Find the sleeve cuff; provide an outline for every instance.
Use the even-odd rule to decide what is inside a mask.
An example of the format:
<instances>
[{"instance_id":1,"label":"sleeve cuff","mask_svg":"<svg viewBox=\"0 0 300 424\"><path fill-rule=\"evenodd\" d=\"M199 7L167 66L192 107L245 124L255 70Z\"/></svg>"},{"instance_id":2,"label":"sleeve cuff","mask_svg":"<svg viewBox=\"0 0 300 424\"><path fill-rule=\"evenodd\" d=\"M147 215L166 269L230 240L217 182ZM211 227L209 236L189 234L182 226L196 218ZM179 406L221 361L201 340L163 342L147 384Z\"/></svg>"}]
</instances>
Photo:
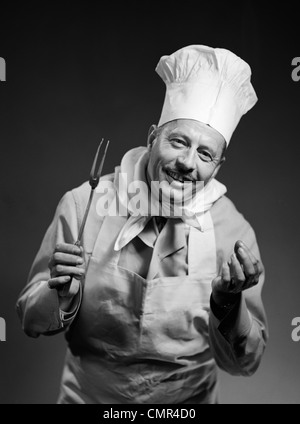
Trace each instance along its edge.
<instances>
[{"instance_id":1,"label":"sleeve cuff","mask_svg":"<svg viewBox=\"0 0 300 424\"><path fill-rule=\"evenodd\" d=\"M60 319L63 325L68 324L75 318L80 307L82 299L82 284L80 283L78 295L77 293L72 303L72 310L67 312L62 310L63 309L59 309Z\"/></svg>"},{"instance_id":2,"label":"sleeve cuff","mask_svg":"<svg viewBox=\"0 0 300 424\"><path fill-rule=\"evenodd\" d=\"M228 342L233 342L244 336L249 333L251 329L252 321L250 314L247 307L243 293L242 293L239 300L230 308L224 312L219 310L224 308L219 308L211 298L211 303L212 319L219 331Z\"/></svg>"},{"instance_id":3,"label":"sleeve cuff","mask_svg":"<svg viewBox=\"0 0 300 424\"><path fill-rule=\"evenodd\" d=\"M226 303L223 305L219 305L215 302L213 297L211 293L210 302L210 306L213 313L218 320L221 321L233 310L240 301L241 299L241 293L230 296L230 300L226 305Z\"/></svg>"},{"instance_id":4,"label":"sleeve cuff","mask_svg":"<svg viewBox=\"0 0 300 424\"><path fill-rule=\"evenodd\" d=\"M34 288L28 296L26 300L26 305L23 305L24 311L18 311L24 315L23 322L23 328L26 333L32 337L36 337L40 334L48 332L56 331L62 328L59 312L59 299L56 290L50 289L47 281L43 280L36 284ZM21 309L21 304L17 306Z\"/></svg>"}]
</instances>

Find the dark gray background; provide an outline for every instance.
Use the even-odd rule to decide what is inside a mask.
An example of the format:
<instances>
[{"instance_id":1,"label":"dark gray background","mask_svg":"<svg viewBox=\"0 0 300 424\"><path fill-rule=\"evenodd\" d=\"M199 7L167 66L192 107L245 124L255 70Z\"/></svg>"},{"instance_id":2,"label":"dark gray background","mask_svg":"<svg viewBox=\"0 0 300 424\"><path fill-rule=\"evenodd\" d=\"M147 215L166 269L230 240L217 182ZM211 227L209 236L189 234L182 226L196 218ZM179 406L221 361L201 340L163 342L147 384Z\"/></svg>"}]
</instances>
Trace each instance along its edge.
<instances>
[{"instance_id":1,"label":"dark gray background","mask_svg":"<svg viewBox=\"0 0 300 424\"><path fill-rule=\"evenodd\" d=\"M0 55L7 61L7 83L0 82L1 198L1 259L0 314L7 322L7 342L0 342L0 403L56 403L65 349L64 335L31 339L24 335L14 307L19 293L26 282L28 272L44 233L52 218L58 201L64 193L87 179L94 153L100 137L110 138L111 144L104 171L111 172L129 148L145 144L148 128L159 119L165 91L165 85L154 70L160 57L189 44L200 44L228 48L250 63L253 71L253 83L259 99L257 104L242 120L233 136L227 155L227 160L218 177L228 187L228 195L255 228L267 274L263 297L270 326L270 340L259 370L250 378L228 376L221 372L221 403L300 403L300 344L291 340L292 318L300 316L299 257L299 131L300 83L291 81L292 59L300 54L297 14L291 3L263 10L252 2L212 2L211 7L204 2L187 1L178 3L149 1L137 2L110 2L110 7L70 3L68 7L46 2L37 8L26 4L10 10L0 10ZM162 12L163 4L169 6Z\"/></svg>"}]
</instances>

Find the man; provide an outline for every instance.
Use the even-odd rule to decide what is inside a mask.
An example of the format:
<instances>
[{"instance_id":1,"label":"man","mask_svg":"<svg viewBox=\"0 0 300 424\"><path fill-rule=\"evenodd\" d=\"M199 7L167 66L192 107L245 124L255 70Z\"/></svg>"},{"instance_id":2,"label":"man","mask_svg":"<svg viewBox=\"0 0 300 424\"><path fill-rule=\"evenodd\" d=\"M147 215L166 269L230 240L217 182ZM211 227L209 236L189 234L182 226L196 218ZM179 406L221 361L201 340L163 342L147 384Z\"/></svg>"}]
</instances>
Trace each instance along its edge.
<instances>
[{"instance_id":1,"label":"man","mask_svg":"<svg viewBox=\"0 0 300 424\"><path fill-rule=\"evenodd\" d=\"M161 404L218 403L217 366L231 374L248 376L255 372L261 360L267 340L267 325L261 294L264 278L264 269L253 229L225 195L226 187L214 178L225 159L225 151L240 118L258 101L250 80L251 72L248 64L228 50L193 44L160 59L156 70L166 84L166 95L159 123L150 127L147 147L138 147L127 152L115 172L102 178L86 224L81 247L74 246L89 194L89 187L87 183L66 193L61 200L32 266L28 281L17 302L17 308L25 333L33 337L65 330L68 346L58 403L156 403ZM140 181L138 193L128 189ZM73 276L69 291L62 290ZM114 213L125 207L126 214ZM183 190L188 185L192 190Z\"/></svg>"}]
</instances>

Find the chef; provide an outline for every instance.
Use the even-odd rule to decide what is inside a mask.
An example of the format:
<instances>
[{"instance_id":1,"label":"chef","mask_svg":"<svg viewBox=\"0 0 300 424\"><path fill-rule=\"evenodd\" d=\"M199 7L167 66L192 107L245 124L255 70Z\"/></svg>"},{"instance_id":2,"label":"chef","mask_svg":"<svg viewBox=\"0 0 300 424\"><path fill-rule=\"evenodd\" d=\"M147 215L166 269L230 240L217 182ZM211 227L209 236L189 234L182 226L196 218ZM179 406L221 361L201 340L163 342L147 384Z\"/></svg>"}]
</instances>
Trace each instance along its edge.
<instances>
[{"instance_id":1,"label":"chef","mask_svg":"<svg viewBox=\"0 0 300 424\"><path fill-rule=\"evenodd\" d=\"M88 181L69 191L62 197L32 265L26 286L19 295L17 309L25 333L31 337L55 334L63 330L68 344L58 400L59 404L189 404L218 404L218 367L233 375L250 376L257 370L264 352L268 336L267 322L261 295L264 282L264 270L254 230L228 197L226 187L216 179L232 135L242 116L255 105L257 98L251 82L251 69L246 62L229 50L201 45L189 45L159 60L156 71L167 87L159 123L150 127L146 146L139 146L128 151L113 172L102 177L93 200L80 247L74 245L89 196ZM61 289L71 280L69 292ZM139 191L131 189L138 184Z\"/></svg>"}]
</instances>

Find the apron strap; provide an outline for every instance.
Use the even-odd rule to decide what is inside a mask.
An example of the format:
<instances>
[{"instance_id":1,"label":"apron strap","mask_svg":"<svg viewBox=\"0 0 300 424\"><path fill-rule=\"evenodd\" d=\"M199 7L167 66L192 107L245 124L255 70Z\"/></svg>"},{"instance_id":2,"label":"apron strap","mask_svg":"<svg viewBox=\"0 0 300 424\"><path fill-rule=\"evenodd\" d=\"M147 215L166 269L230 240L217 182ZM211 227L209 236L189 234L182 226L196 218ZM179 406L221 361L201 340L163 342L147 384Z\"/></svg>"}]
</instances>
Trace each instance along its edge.
<instances>
[{"instance_id":1,"label":"apron strap","mask_svg":"<svg viewBox=\"0 0 300 424\"><path fill-rule=\"evenodd\" d=\"M191 226L190 229L188 247L189 245L188 255L189 275L200 276L204 274L209 275L217 274L217 261L216 246L214 226L210 211L207 211L204 216L204 230L201 231Z\"/></svg>"},{"instance_id":2,"label":"apron strap","mask_svg":"<svg viewBox=\"0 0 300 424\"><path fill-rule=\"evenodd\" d=\"M106 215L103 221L102 225L98 234L96 240L93 251L92 256L96 258L100 261L104 263L108 262L112 264L117 265L119 261L121 250L117 251L114 250L114 245L117 238L127 219L126 217L120 216L112 216Z\"/></svg>"}]
</instances>

